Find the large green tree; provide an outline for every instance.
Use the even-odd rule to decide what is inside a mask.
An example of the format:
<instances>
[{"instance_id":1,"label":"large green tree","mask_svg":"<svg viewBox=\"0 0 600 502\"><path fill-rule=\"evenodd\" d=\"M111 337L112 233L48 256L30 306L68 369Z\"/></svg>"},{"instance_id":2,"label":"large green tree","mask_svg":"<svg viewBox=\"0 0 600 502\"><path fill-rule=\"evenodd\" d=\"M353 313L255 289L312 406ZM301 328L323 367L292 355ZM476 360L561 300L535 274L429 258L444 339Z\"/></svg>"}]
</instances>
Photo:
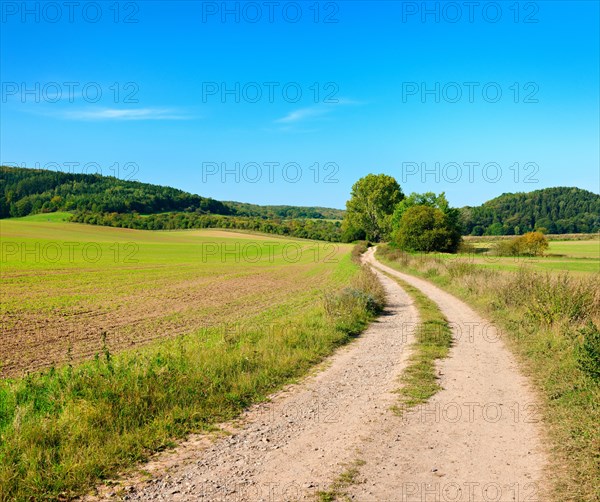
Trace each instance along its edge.
<instances>
[{"instance_id":1,"label":"large green tree","mask_svg":"<svg viewBox=\"0 0 600 502\"><path fill-rule=\"evenodd\" d=\"M370 174L358 180L353 186L350 199L346 204L345 227L364 232L367 239L376 242L388 238L391 232L391 217L396 206L404 197L399 184L393 177L383 174Z\"/></svg>"}]
</instances>

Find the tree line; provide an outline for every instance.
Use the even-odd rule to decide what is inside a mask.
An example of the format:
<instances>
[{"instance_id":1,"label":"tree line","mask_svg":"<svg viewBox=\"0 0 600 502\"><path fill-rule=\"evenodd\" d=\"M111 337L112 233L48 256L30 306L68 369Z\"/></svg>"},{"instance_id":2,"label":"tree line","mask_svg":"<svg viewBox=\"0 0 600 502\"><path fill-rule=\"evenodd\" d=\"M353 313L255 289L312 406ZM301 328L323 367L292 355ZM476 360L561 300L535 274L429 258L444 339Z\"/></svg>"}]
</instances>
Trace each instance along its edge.
<instances>
[{"instance_id":1,"label":"tree line","mask_svg":"<svg viewBox=\"0 0 600 502\"><path fill-rule=\"evenodd\" d=\"M210 214L175 212L143 216L137 213L101 213L81 211L75 213L71 216L70 221L80 223L146 230L168 230L210 228L219 228L263 232L277 235L295 237L333 242L342 242L341 221L336 221L305 219L293 219L289 220L242 216L208 215Z\"/></svg>"},{"instance_id":2,"label":"tree line","mask_svg":"<svg viewBox=\"0 0 600 502\"><path fill-rule=\"evenodd\" d=\"M396 180L389 176L371 174L355 182L345 211L321 207L263 206L239 202L219 201L172 188L94 174L74 174L55 171L6 167L0 168L0 218L26 216L30 214L64 211L75 213L71 220L85 223L143 229L158 230L193 228L227 228L256 231L337 242L350 242L362 239L374 241L389 240L408 249L421 250L455 251L460 244L460 235L520 235L533 231L548 233L584 233L600 231L600 196L585 190L561 187L544 189L528 193L504 194L477 207L451 208L444 194L437 195L430 192L405 196Z\"/></svg>"}]
</instances>

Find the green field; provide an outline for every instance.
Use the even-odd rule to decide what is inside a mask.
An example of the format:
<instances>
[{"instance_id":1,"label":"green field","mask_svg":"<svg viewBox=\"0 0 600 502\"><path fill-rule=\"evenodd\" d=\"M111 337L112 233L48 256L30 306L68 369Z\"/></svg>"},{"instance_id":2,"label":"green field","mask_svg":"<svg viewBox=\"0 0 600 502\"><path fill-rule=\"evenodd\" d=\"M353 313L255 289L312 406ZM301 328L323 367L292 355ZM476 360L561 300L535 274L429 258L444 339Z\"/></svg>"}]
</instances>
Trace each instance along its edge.
<instances>
[{"instance_id":1,"label":"green field","mask_svg":"<svg viewBox=\"0 0 600 502\"><path fill-rule=\"evenodd\" d=\"M12 221L31 222L66 222L71 215L71 213L67 212L53 212L51 213L46 213L34 214L19 218L12 219Z\"/></svg>"},{"instance_id":2,"label":"green field","mask_svg":"<svg viewBox=\"0 0 600 502\"><path fill-rule=\"evenodd\" d=\"M519 256L515 257L502 257L493 255L493 247L496 241L492 239L482 240L467 239L467 241L474 247L474 251L455 255L436 253L435 256L448 261L456 260L467 261L482 267L498 270L517 270L523 267L541 271L558 272L562 271L580 274L589 274L600 273L600 237L595 237L582 240L549 240L549 247L544 256L538 257Z\"/></svg>"},{"instance_id":3,"label":"green field","mask_svg":"<svg viewBox=\"0 0 600 502\"><path fill-rule=\"evenodd\" d=\"M156 338L177 335L220 324L271 318L283 309L291 315L318 301L324 292L349 278L348 246L212 230L154 232L56 222L59 214L51 224L38 216L23 219L0 221L2 271L2 309L0 313L3 329L0 345L3 375L12 374L66 361L68 356L77 359L93 356L100 348L104 332L111 348L116 349L145 343Z\"/></svg>"},{"instance_id":4,"label":"green field","mask_svg":"<svg viewBox=\"0 0 600 502\"><path fill-rule=\"evenodd\" d=\"M561 255L567 257L600 259L600 238L577 241L550 241L548 253L550 255Z\"/></svg>"}]
</instances>

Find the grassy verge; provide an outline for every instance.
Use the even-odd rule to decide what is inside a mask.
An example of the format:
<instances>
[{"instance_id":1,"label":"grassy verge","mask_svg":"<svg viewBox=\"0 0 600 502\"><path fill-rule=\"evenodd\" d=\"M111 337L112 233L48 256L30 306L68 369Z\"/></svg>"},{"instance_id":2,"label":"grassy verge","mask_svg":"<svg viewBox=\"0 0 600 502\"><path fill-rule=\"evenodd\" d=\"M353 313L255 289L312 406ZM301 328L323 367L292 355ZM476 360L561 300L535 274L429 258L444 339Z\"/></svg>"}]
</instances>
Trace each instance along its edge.
<instances>
[{"instance_id":1,"label":"grassy verge","mask_svg":"<svg viewBox=\"0 0 600 502\"><path fill-rule=\"evenodd\" d=\"M414 256L381 245L378 249L378 258L391 267L426 278L471 304L502 329L505 341L517 356L523 370L535 385L542 400L544 421L549 429L552 445L552 467L553 499L583 502L600 500L600 382L600 290L597 276L577 277L567 274L545 274L524 269L513 272L490 270L462 260L445 260L424 255Z\"/></svg>"},{"instance_id":2,"label":"grassy verge","mask_svg":"<svg viewBox=\"0 0 600 502\"><path fill-rule=\"evenodd\" d=\"M435 366L436 360L446 358L452 345L452 335L448 322L436 304L418 289L396 277L386 274L400 285L414 300L420 316L420 323L416 326L415 335L416 339L407 367L403 372L400 379L401 386L398 392L400 396L400 404L392 408L397 414L401 414L408 409L425 402L441 389Z\"/></svg>"},{"instance_id":3,"label":"grassy verge","mask_svg":"<svg viewBox=\"0 0 600 502\"><path fill-rule=\"evenodd\" d=\"M233 418L250 404L261 400L280 386L302 375L336 348L361 332L382 305L383 292L370 272L345 261L344 266L351 267L353 279L349 287L326 296L319 305L310 305L294 318L287 317L285 312L269 325L237 325L233 327L205 329L193 334L159 342L138 350L111 354L107 347L91 361L74 366L67 365L19 378L0 380L0 500L68 499L85 492L101 480L115 476L118 472L147 459L150 454L169 446L190 432L209 430L217 423Z\"/></svg>"}]
</instances>

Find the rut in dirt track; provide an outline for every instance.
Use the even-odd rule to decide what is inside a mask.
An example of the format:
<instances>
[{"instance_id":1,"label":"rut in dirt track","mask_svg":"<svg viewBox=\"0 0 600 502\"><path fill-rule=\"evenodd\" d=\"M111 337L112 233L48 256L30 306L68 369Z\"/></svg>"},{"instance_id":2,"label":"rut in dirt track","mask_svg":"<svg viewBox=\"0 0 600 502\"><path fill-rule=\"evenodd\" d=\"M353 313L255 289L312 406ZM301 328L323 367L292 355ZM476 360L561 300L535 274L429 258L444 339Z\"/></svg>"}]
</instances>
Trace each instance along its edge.
<instances>
[{"instance_id":1,"label":"rut in dirt track","mask_svg":"<svg viewBox=\"0 0 600 502\"><path fill-rule=\"evenodd\" d=\"M358 482L345 489L349 499L365 501L511 501L542 500L542 474L546 460L541 440L535 399L502 342L489 335L490 325L462 302L427 282L389 269L377 262L371 248L364 260L374 267L387 292L388 304L385 313L354 342L336 352L319 372L273 396L270 402L252 407L232 435L217 440L199 453L185 452L185 445L173 454L182 460L167 472L134 487L126 496L126 500L211 500L254 501L315 500L318 491L327 489L347 465L359 459L365 462L359 469ZM413 338L410 332L419 318L410 297L394 282L376 269L398 276L420 289L436 302L452 325L455 342L449 356L438 365L443 389L426 404L397 417L390 409L397 401L398 376L406 366Z\"/></svg>"}]
</instances>

